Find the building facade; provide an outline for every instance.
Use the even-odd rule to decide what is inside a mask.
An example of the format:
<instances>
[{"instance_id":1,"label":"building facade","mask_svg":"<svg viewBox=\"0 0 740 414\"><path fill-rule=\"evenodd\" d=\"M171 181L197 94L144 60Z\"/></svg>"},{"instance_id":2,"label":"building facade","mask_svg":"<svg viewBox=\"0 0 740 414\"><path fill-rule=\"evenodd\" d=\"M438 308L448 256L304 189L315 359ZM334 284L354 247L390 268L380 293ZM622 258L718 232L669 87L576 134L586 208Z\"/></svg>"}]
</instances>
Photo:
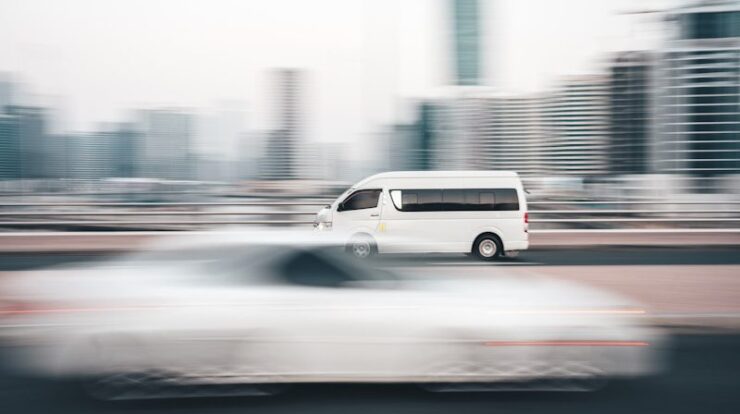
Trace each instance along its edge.
<instances>
[{"instance_id":1,"label":"building facade","mask_svg":"<svg viewBox=\"0 0 740 414\"><path fill-rule=\"evenodd\" d=\"M454 57L455 85L481 85L481 42L480 5L478 0L452 0L453 9Z\"/></svg>"},{"instance_id":2,"label":"building facade","mask_svg":"<svg viewBox=\"0 0 740 414\"><path fill-rule=\"evenodd\" d=\"M138 158L139 164L137 169L143 177L171 180L190 180L196 177L191 147L193 142L194 118L191 114L180 110L161 109L157 110L146 110L141 112L141 146Z\"/></svg>"},{"instance_id":3,"label":"building facade","mask_svg":"<svg viewBox=\"0 0 740 414\"><path fill-rule=\"evenodd\" d=\"M590 176L607 174L608 164L609 111L608 85L605 77L595 75L564 78L559 86L546 100L544 111L545 128L547 137L543 147L548 173L559 175Z\"/></svg>"},{"instance_id":4,"label":"building facade","mask_svg":"<svg viewBox=\"0 0 740 414\"><path fill-rule=\"evenodd\" d=\"M668 20L675 26L675 37L669 41L661 52L658 77L660 81L656 107L658 132L651 154L651 163L655 172L685 174L693 176L709 176L740 173L740 2L707 1L694 6L667 11Z\"/></svg>"},{"instance_id":5,"label":"building facade","mask_svg":"<svg viewBox=\"0 0 740 414\"><path fill-rule=\"evenodd\" d=\"M511 170L523 175L539 175L545 170L543 145L546 141L544 125L544 100L542 96L531 96L509 97L495 96L481 100L482 109L478 127L475 134L474 145L476 149L473 164L474 168L486 170Z\"/></svg>"},{"instance_id":6,"label":"building facade","mask_svg":"<svg viewBox=\"0 0 740 414\"><path fill-rule=\"evenodd\" d=\"M274 98L275 102L276 126L268 135L263 167L261 171L262 178L274 180L297 179L300 172L298 172L297 150L303 130L303 110L304 100L303 93L305 73L296 69L280 69L273 72L275 89Z\"/></svg>"},{"instance_id":7,"label":"building facade","mask_svg":"<svg viewBox=\"0 0 740 414\"><path fill-rule=\"evenodd\" d=\"M648 157L649 144L652 140L654 120L653 103L655 96L655 81L654 77L655 61L652 55L646 52L626 52L617 54L610 63L609 72L609 112L610 116L609 159L609 172L616 175L625 174L640 174L649 172Z\"/></svg>"},{"instance_id":8,"label":"building facade","mask_svg":"<svg viewBox=\"0 0 740 414\"><path fill-rule=\"evenodd\" d=\"M12 180L21 178L21 144L19 130L18 118L14 116L0 113L0 180Z\"/></svg>"}]
</instances>

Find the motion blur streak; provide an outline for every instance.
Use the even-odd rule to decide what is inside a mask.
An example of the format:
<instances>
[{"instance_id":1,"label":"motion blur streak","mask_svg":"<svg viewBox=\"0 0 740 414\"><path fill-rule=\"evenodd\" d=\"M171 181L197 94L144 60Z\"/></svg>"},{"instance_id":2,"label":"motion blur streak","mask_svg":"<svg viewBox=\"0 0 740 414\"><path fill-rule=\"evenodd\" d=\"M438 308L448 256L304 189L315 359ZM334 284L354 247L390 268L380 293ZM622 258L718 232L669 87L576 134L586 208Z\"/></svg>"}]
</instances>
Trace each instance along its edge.
<instances>
[{"instance_id":1,"label":"motion blur streak","mask_svg":"<svg viewBox=\"0 0 740 414\"><path fill-rule=\"evenodd\" d=\"M586 347L641 347L650 345L646 342L636 341L490 341L485 343L486 346L498 347L499 346L505 347L512 346L538 346L557 347L561 346L570 347L577 347L581 346Z\"/></svg>"},{"instance_id":2,"label":"motion blur streak","mask_svg":"<svg viewBox=\"0 0 740 414\"><path fill-rule=\"evenodd\" d=\"M1 300L16 307L2 313L11 323L0 328L0 337L15 373L50 379L83 379L92 395L106 399L161 398L180 395L195 385L207 396L224 392L208 388L215 384L240 385L239 393L267 392L253 387L279 383L355 382L421 383L436 391L465 388L500 387L512 380L527 388L565 391L590 389L608 379L642 377L660 370L664 333L643 323L644 312L632 302L615 295L538 276L511 276L507 270L492 268L486 281L456 278L455 271L446 276L405 273L384 265L382 258L357 260L344 248L349 239L347 234L272 230L259 232L237 232L187 240L167 238L147 246L147 250L91 265L40 271L4 279ZM581 348L575 354L568 347Z\"/></svg>"},{"instance_id":3,"label":"motion blur streak","mask_svg":"<svg viewBox=\"0 0 740 414\"><path fill-rule=\"evenodd\" d=\"M78 313L89 312L112 311L132 311L162 308L162 306L128 306L126 307L101 307L79 308L63 308L4 310L0 310L0 315L48 314L59 313ZM525 315L530 314L534 315L539 314L610 314L617 315L622 314L627 315L631 314L636 315L646 314L645 310L558 310L506 310L486 311L490 314L520 314ZM356 307L345 307L331 306L330 309L334 310L353 309ZM182 306L208 306L201 304L196 305L179 305Z\"/></svg>"},{"instance_id":4,"label":"motion blur streak","mask_svg":"<svg viewBox=\"0 0 740 414\"><path fill-rule=\"evenodd\" d=\"M290 389L289 394L263 402L238 399L223 406L213 398L191 404L169 401L143 411L279 413L475 412L614 413L740 413L740 33L740 0L0 0L0 414L138 410L142 405L78 404L82 399L123 400L272 395ZM590 395L422 397L393 387L431 391L601 391ZM375 385L364 400L344 391Z\"/></svg>"}]
</instances>

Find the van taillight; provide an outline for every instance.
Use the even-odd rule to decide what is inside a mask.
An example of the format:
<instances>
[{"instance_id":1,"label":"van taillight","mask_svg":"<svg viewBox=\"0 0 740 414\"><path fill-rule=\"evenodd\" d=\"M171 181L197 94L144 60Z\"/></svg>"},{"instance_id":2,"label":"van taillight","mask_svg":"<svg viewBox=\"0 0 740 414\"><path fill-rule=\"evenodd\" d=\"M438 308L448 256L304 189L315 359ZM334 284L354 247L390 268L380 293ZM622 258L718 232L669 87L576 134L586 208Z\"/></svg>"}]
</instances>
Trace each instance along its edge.
<instances>
[{"instance_id":1,"label":"van taillight","mask_svg":"<svg viewBox=\"0 0 740 414\"><path fill-rule=\"evenodd\" d=\"M524 223L527 224L529 223L528 214L528 212L525 212L524 215Z\"/></svg>"}]
</instances>

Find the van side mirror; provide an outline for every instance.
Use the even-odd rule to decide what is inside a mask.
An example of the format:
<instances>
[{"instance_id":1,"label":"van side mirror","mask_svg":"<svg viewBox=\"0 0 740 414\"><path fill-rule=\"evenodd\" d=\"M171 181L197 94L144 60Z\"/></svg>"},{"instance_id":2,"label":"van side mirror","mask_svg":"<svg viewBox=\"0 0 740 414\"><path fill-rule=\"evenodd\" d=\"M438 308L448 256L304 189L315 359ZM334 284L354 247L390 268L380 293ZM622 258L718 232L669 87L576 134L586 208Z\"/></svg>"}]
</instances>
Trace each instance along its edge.
<instances>
[{"instance_id":1,"label":"van side mirror","mask_svg":"<svg viewBox=\"0 0 740 414\"><path fill-rule=\"evenodd\" d=\"M339 212L344 211L345 207L344 209L344 202L340 203L339 203L337 207L337 212Z\"/></svg>"}]
</instances>

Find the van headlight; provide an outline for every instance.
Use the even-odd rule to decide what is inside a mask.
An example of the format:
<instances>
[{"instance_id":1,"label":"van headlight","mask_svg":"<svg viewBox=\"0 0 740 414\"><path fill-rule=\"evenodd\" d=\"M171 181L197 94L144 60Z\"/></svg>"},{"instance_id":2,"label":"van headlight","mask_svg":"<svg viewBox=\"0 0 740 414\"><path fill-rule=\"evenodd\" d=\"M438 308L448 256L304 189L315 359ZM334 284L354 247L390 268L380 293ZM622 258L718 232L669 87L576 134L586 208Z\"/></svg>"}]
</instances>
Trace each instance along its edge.
<instances>
[{"instance_id":1,"label":"van headlight","mask_svg":"<svg viewBox=\"0 0 740 414\"><path fill-rule=\"evenodd\" d=\"M318 223L314 223L314 227L316 230L323 231L328 231L332 230L332 222L316 222Z\"/></svg>"}]
</instances>

